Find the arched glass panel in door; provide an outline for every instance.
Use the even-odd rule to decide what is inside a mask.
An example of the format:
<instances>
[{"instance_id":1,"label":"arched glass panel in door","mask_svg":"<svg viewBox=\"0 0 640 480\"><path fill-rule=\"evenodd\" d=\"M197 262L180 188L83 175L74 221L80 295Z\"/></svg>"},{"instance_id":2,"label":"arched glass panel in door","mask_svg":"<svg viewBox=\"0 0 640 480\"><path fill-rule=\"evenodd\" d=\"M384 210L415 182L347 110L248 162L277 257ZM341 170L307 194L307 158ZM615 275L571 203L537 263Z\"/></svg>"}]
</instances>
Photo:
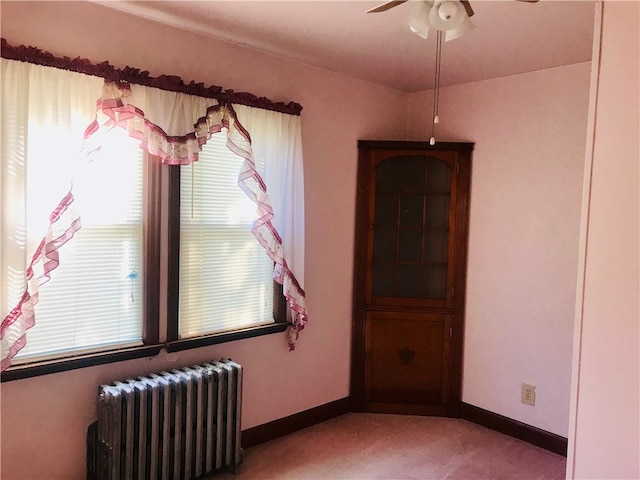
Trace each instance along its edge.
<instances>
[{"instance_id":1,"label":"arched glass panel in door","mask_svg":"<svg viewBox=\"0 0 640 480\"><path fill-rule=\"evenodd\" d=\"M372 296L432 299L446 299L449 239L449 212L451 201L451 166L446 162L432 156L416 156L408 155L386 159L377 164L375 174L375 205L374 209L372 267Z\"/></svg>"}]
</instances>

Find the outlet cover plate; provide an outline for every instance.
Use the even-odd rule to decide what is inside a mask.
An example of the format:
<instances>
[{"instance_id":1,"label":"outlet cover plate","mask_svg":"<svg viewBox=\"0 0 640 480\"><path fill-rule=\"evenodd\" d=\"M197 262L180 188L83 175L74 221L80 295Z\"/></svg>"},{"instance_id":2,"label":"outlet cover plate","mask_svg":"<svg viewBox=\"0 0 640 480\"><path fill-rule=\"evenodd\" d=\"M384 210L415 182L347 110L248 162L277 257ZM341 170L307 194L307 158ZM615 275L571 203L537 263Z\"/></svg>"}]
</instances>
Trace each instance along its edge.
<instances>
[{"instance_id":1,"label":"outlet cover plate","mask_svg":"<svg viewBox=\"0 0 640 480\"><path fill-rule=\"evenodd\" d=\"M527 383L522 383L521 398L521 402L531 406L535 406L535 386Z\"/></svg>"}]
</instances>

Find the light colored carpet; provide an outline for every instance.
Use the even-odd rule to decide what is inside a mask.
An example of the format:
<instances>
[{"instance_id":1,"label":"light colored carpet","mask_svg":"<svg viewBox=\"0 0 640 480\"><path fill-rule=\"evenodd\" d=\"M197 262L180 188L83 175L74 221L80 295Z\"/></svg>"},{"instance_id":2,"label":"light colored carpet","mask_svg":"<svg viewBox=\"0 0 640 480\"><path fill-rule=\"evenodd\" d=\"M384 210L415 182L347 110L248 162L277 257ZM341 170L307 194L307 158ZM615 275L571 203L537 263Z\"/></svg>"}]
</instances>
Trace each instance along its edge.
<instances>
[{"instance_id":1,"label":"light colored carpet","mask_svg":"<svg viewBox=\"0 0 640 480\"><path fill-rule=\"evenodd\" d=\"M350 413L264 444L245 450L240 474L218 473L210 478L217 480L282 479L302 480L306 479L329 480L352 479L405 479L409 480L446 479L565 479L566 459L559 455L461 419L356 413Z\"/></svg>"}]
</instances>

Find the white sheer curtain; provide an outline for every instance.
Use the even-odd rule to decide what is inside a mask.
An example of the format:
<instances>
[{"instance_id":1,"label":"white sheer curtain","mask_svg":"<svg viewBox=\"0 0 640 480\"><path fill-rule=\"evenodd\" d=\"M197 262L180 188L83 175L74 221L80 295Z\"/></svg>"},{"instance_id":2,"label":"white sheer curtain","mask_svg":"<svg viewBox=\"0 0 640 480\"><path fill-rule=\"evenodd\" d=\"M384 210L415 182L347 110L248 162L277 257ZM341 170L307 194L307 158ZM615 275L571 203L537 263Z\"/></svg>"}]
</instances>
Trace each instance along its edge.
<instances>
[{"instance_id":1,"label":"white sheer curtain","mask_svg":"<svg viewBox=\"0 0 640 480\"><path fill-rule=\"evenodd\" d=\"M259 172L265 182L271 205L275 213L272 221L274 228L281 234L283 251L287 252L286 259L289 268L294 272L300 282L304 276L304 242L299 240L304 238L304 183L302 161L301 120L299 116L288 115L277 112L240 105L233 105L239 121L250 133L252 150L257 165L264 165L264 170Z\"/></svg>"},{"instance_id":2,"label":"white sheer curtain","mask_svg":"<svg viewBox=\"0 0 640 480\"><path fill-rule=\"evenodd\" d=\"M283 285L283 292L287 299L293 319L293 327L289 332L289 346L293 349L299 333L307 322L307 313L303 281L304 277L304 231L305 227L304 206L304 180L302 158L301 121L300 117L267 110L238 105L233 105L239 123L250 133L252 156L256 165L264 165L264 171L258 172L265 185L269 203L274 213L270 223L278 238L279 242L267 241L267 249L276 263L274 278ZM262 229L253 233L259 236L268 229ZM267 238L272 234L267 231Z\"/></svg>"},{"instance_id":3,"label":"white sheer curtain","mask_svg":"<svg viewBox=\"0 0 640 480\"><path fill-rule=\"evenodd\" d=\"M114 126L123 127L147 151L169 164L186 165L198 159L198 151L211 135L225 127L227 131L227 146L245 160L237 182L258 208L252 232L275 263L274 278L282 284L291 311L290 348L294 348L298 334L308 320L303 285L304 261L304 196L300 120L299 116L231 104L220 104L215 100L143 86L111 83L98 78L48 67L2 59L2 167L0 171L1 229L0 259L3 322L1 327L2 371L9 366L12 358L25 344L25 331L34 324L34 306L38 299L38 286L46 281L58 263L58 251L80 227L79 215L71 209L73 202L71 186L76 160L87 160L80 152L85 138L85 149L96 148ZM38 200L25 200L26 182L37 182ZM258 171L254 161L258 157L264 160L264 171ZM21 288L9 287L17 275L22 281ZM5 161L16 156L25 160Z\"/></svg>"},{"instance_id":4,"label":"white sheer curtain","mask_svg":"<svg viewBox=\"0 0 640 480\"><path fill-rule=\"evenodd\" d=\"M95 117L95 102L102 89L102 79L48 67L2 59L2 132L0 180L0 272L1 310L4 318L1 329L2 370L6 368L11 357L25 344L25 330L33 325L33 307L38 301L38 286L46 282L56 264L57 247L66 241L79 226L76 213L66 205L73 205L69 195L74 170L81 153L84 130ZM61 215L60 221L50 223L50 216L56 209ZM34 272L29 276L25 273L29 266ZM29 290L25 293L25 283L29 283ZM44 249L37 254L42 241Z\"/></svg>"}]
</instances>

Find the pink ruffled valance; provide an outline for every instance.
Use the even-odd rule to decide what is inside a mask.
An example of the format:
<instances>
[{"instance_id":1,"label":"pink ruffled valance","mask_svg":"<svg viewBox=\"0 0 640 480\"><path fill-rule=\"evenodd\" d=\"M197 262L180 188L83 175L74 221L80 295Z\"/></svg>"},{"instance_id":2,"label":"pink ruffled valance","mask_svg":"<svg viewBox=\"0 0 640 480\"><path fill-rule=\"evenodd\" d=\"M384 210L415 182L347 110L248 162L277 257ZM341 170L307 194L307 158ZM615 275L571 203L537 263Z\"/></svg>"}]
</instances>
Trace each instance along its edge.
<instances>
[{"instance_id":1,"label":"pink ruffled valance","mask_svg":"<svg viewBox=\"0 0 640 480\"><path fill-rule=\"evenodd\" d=\"M292 115L300 115L303 106L295 102L274 102L265 97L260 97L248 92L238 92L215 85L206 86L200 82L186 82L178 76L172 75L161 75L157 77L151 77L150 72L137 68L128 66L121 69L115 67L106 61L94 63L84 58L59 57L33 46L16 46L9 44L5 38L0 38L0 54L2 58L27 62L33 64L57 68L102 78L106 80L120 84L133 84L154 87L165 91L180 92L199 97L216 99L219 103L242 105L259 108Z\"/></svg>"}]
</instances>

